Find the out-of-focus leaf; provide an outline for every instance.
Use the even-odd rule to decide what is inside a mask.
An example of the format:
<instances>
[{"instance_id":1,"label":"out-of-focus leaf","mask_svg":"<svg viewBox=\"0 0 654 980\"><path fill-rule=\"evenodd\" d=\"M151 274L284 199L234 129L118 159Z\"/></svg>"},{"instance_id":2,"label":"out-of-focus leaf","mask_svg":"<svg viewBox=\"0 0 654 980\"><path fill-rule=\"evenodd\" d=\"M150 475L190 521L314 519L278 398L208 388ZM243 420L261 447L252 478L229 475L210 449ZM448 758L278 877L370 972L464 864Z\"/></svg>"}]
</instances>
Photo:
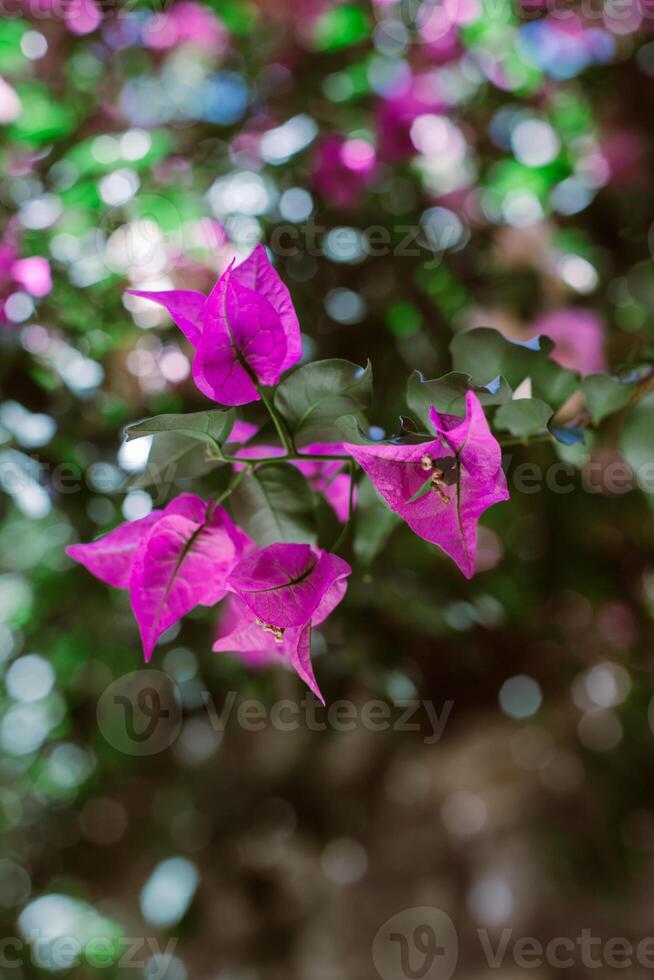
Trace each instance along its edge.
<instances>
[{"instance_id":1,"label":"out-of-focus leaf","mask_svg":"<svg viewBox=\"0 0 654 980\"><path fill-rule=\"evenodd\" d=\"M0 33L0 72L7 75L18 72L24 64L26 60L21 48L21 40L26 31L30 29L26 21L10 19L9 12L2 22Z\"/></svg>"},{"instance_id":2,"label":"out-of-focus leaf","mask_svg":"<svg viewBox=\"0 0 654 980\"><path fill-rule=\"evenodd\" d=\"M544 336L536 338L526 344L513 343L497 331L489 328L478 328L458 334L450 345L455 370L471 375L475 384L487 385L500 376L504 377L514 391L527 377L531 379L533 395L558 409L578 388L581 381L576 373L563 368L548 357L555 345L552 340Z\"/></svg>"},{"instance_id":3,"label":"out-of-focus leaf","mask_svg":"<svg viewBox=\"0 0 654 980\"><path fill-rule=\"evenodd\" d=\"M633 470L642 489L647 493L654 494L654 391L636 405L626 416L621 434L621 449L627 461Z\"/></svg>"},{"instance_id":4,"label":"out-of-focus leaf","mask_svg":"<svg viewBox=\"0 0 654 980\"><path fill-rule=\"evenodd\" d=\"M520 438L526 438L541 433L546 430L553 413L552 407L538 398L513 400L499 407L494 420L494 427L501 430L507 430L513 435Z\"/></svg>"},{"instance_id":5,"label":"out-of-focus leaf","mask_svg":"<svg viewBox=\"0 0 654 980\"><path fill-rule=\"evenodd\" d=\"M63 159L73 164L76 168L80 177L114 171L119 164L121 159L119 148L117 152L119 157L103 163L93 151L97 135L79 143L68 152ZM166 156L170 149L170 136L163 130L153 130L148 132L149 147L138 159L128 158L123 158L123 164L137 170L147 169ZM121 143L117 141L117 145L120 149Z\"/></svg>"},{"instance_id":6,"label":"out-of-focus leaf","mask_svg":"<svg viewBox=\"0 0 654 980\"><path fill-rule=\"evenodd\" d=\"M66 135L72 131L76 122L76 117L72 108L67 103L51 101L46 87L34 81L17 85L16 90L22 104L22 112L10 128L10 136L16 140L39 144Z\"/></svg>"},{"instance_id":7,"label":"out-of-focus leaf","mask_svg":"<svg viewBox=\"0 0 654 980\"><path fill-rule=\"evenodd\" d=\"M633 391L633 384L621 381L606 374L598 373L589 375L582 380L582 387L588 408L595 424L599 424L603 419L624 407L627 403Z\"/></svg>"},{"instance_id":8,"label":"out-of-focus leaf","mask_svg":"<svg viewBox=\"0 0 654 980\"><path fill-rule=\"evenodd\" d=\"M332 51L354 45L366 39L369 35L369 24L368 19L361 7L354 4L342 4L333 7L325 12L319 19L314 27L313 42L315 49L322 51Z\"/></svg>"},{"instance_id":9,"label":"out-of-focus leaf","mask_svg":"<svg viewBox=\"0 0 654 980\"><path fill-rule=\"evenodd\" d=\"M398 515L393 512L378 494L369 479L365 478L360 484L356 511L353 547L357 558L365 568L369 568L386 544L393 530L401 521Z\"/></svg>"}]
</instances>

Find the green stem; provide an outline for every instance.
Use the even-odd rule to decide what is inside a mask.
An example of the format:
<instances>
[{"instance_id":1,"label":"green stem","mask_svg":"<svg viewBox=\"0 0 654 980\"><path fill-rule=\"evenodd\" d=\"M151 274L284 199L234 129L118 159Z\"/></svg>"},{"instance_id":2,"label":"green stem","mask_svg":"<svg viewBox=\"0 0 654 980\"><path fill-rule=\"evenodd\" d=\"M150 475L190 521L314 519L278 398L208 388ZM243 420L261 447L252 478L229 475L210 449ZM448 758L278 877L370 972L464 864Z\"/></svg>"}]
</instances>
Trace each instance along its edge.
<instances>
[{"instance_id":1,"label":"green stem","mask_svg":"<svg viewBox=\"0 0 654 980\"><path fill-rule=\"evenodd\" d=\"M214 502L211 512L230 496L244 478L250 471L246 468L235 475L226 489Z\"/></svg>"},{"instance_id":2,"label":"green stem","mask_svg":"<svg viewBox=\"0 0 654 980\"><path fill-rule=\"evenodd\" d=\"M276 463L289 461L337 461L345 463L351 462L351 457L342 455L307 454L298 452L289 451L286 455L281 456L254 458L248 458L225 455L221 456L221 461L229 463L235 463L251 467L265 463Z\"/></svg>"},{"instance_id":3,"label":"green stem","mask_svg":"<svg viewBox=\"0 0 654 980\"><path fill-rule=\"evenodd\" d=\"M353 511L354 487L354 461L350 459L349 468L350 485L349 494L348 515L347 520L342 529L336 541L330 550L333 552L337 552L346 539L352 521Z\"/></svg>"},{"instance_id":4,"label":"green stem","mask_svg":"<svg viewBox=\"0 0 654 980\"><path fill-rule=\"evenodd\" d=\"M256 383L257 390L266 409L274 424L283 447L288 457L293 453L293 447L284 426L282 420L273 407L272 403L268 398L264 391L262 386Z\"/></svg>"}]
</instances>

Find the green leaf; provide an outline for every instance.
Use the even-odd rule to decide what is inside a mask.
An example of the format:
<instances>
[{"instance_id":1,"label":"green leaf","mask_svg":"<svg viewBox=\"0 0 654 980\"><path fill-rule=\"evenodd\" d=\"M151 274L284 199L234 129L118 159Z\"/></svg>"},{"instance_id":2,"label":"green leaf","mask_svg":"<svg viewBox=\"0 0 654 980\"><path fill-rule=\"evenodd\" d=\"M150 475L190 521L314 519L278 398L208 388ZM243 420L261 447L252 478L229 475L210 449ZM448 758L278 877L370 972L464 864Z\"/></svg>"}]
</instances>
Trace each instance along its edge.
<instances>
[{"instance_id":1,"label":"green leaf","mask_svg":"<svg viewBox=\"0 0 654 980\"><path fill-rule=\"evenodd\" d=\"M39 82L28 81L17 85L16 90L22 105L22 111L9 129L11 140L40 144L66 136L73 130L77 121L73 107L60 100L51 99L47 87Z\"/></svg>"},{"instance_id":2,"label":"green leaf","mask_svg":"<svg viewBox=\"0 0 654 980\"><path fill-rule=\"evenodd\" d=\"M130 488L141 488L154 485L160 488L170 485L178 479L198 477L208 473L221 463L210 457L208 445L198 439L196 435L191 436L175 432L168 432L155 436L145 470L134 477L129 484Z\"/></svg>"},{"instance_id":3,"label":"green leaf","mask_svg":"<svg viewBox=\"0 0 654 980\"><path fill-rule=\"evenodd\" d=\"M239 525L262 547L281 541L297 543L315 543L317 539L315 524L315 495L304 476L294 467L286 463L272 463L259 466L241 482L231 497L235 517Z\"/></svg>"},{"instance_id":4,"label":"green leaf","mask_svg":"<svg viewBox=\"0 0 654 980\"><path fill-rule=\"evenodd\" d=\"M370 403L372 392L372 369L369 361L365 369L348 361L339 359L329 359L300 367L277 387L274 404L287 423L297 443L305 445L317 441L329 442L342 440L342 434L335 421L343 415L353 415L361 426L367 427L365 412Z\"/></svg>"},{"instance_id":5,"label":"green leaf","mask_svg":"<svg viewBox=\"0 0 654 980\"><path fill-rule=\"evenodd\" d=\"M401 523L401 518L391 510L383 499L379 495L369 479L365 478L360 482L356 512L353 547L355 555L364 568L369 568L377 556L385 546L394 528Z\"/></svg>"},{"instance_id":6,"label":"green leaf","mask_svg":"<svg viewBox=\"0 0 654 980\"><path fill-rule=\"evenodd\" d=\"M544 336L536 338L527 345L512 343L497 331L489 328L477 328L456 335L450 346L455 370L470 375L475 384L486 385L502 375L514 391L527 378L531 379L533 396L545 401L557 409L580 387L580 380L578 374L563 368L548 357L554 347L552 340Z\"/></svg>"},{"instance_id":7,"label":"green leaf","mask_svg":"<svg viewBox=\"0 0 654 980\"><path fill-rule=\"evenodd\" d=\"M621 451L634 472L643 491L650 494L654 494L654 459L652 449L654 445L654 391L640 401L626 416L621 433Z\"/></svg>"},{"instance_id":8,"label":"green leaf","mask_svg":"<svg viewBox=\"0 0 654 980\"><path fill-rule=\"evenodd\" d=\"M599 424L604 418L624 407L628 402L633 390L633 385L621 381L603 373L590 374L582 380L582 387L588 408L595 424Z\"/></svg>"},{"instance_id":9,"label":"green leaf","mask_svg":"<svg viewBox=\"0 0 654 980\"><path fill-rule=\"evenodd\" d=\"M406 399L411 411L415 413L423 423L429 424L429 411L432 405L441 413L465 416L465 396L468 390L475 390L482 405L486 407L501 404L510 400L512 396L511 389L504 378L499 378L499 386L496 392L475 386L470 375L455 372L447 374L439 379L425 380L419 371L414 371L407 383Z\"/></svg>"},{"instance_id":10,"label":"green leaf","mask_svg":"<svg viewBox=\"0 0 654 980\"><path fill-rule=\"evenodd\" d=\"M354 4L342 4L326 11L318 20L314 27L313 45L316 50L323 51L334 51L360 43L369 37L370 31L369 21L364 11Z\"/></svg>"},{"instance_id":11,"label":"green leaf","mask_svg":"<svg viewBox=\"0 0 654 980\"><path fill-rule=\"evenodd\" d=\"M234 425L236 414L234 410L225 411L215 410L186 414L172 414L162 415L146 419L126 427L125 434L128 441L145 436L156 436L163 433L175 433L206 442L211 446L220 446L226 441Z\"/></svg>"},{"instance_id":12,"label":"green leaf","mask_svg":"<svg viewBox=\"0 0 654 980\"><path fill-rule=\"evenodd\" d=\"M526 438L541 433L546 430L553 413L552 407L538 398L514 400L499 407L494 420L494 427L504 430L508 430L515 437Z\"/></svg>"},{"instance_id":13,"label":"green leaf","mask_svg":"<svg viewBox=\"0 0 654 980\"><path fill-rule=\"evenodd\" d=\"M368 445L375 442L366 433L362 427L359 419L353 415L345 415L336 419L334 424L335 428L338 433L337 442L343 441L358 445Z\"/></svg>"},{"instance_id":14,"label":"green leaf","mask_svg":"<svg viewBox=\"0 0 654 980\"><path fill-rule=\"evenodd\" d=\"M423 498L425 496L431 492L432 486L432 478L431 474L416 492L406 503L412 503Z\"/></svg>"}]
</instances>

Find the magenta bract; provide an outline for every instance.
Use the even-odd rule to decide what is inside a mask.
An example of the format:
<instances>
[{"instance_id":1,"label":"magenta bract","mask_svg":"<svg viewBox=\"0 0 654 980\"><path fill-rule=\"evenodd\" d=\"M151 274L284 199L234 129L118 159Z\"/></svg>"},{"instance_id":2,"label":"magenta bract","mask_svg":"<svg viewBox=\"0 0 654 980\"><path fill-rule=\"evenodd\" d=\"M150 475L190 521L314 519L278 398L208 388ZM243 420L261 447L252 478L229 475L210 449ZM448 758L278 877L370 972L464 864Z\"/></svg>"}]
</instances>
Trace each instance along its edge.
<instances>
[{"instance_id":1,"label":"magenta bract","mask_svg":"<svg viewBox=\"0 0 654 980\"><path fill-rule=\"evenodd\" d=\"M227 586L236 595L230 598L220 637L214 646L214 650L235 652L252 665L280 660L292 667L324 704L323 699L313 674L310 656L311 627L322 623L343 597L346 589L345 579L351 572L350 566L339 557L308 545L279 543L254 552L242 559L229 576Z\"/></svg>"},{"instance_id":2,"label":"magenta bract","mask_svg":"<svg viewBox=\"0 0 654 980\"><path fill-rule=\"evenodd\" d=\"M508 499L509 494L501 462L501 448L491 433L479 400L472 391L466 395L466 419L437 413L432 407L430 419L437 437L434 441L408 445L345 445L346 451L359 463L391 508L403 518L416 534L437 545L453 559L468 579L474 574L477 548L477 525L482 514L495 503ZM432 484L424 494L419 493L428 481Z\"/></svg>"},{"instance_id":3,"label":"magenta bract","mask_svg":"<svg viewBox=\"0 0 654 980\"><path fill-rule=\"evenodd\" d=\"M301 357L302 349L299 325L289 292L270 263L264 247L259 245L244 263L237 267L230 266L216 284L208 298L195 291L175 290L165 292L127 291L134 295L149 299L164 306L196 350L192 375L198 387L206 396L223 405L236 406L259 400L257 385L275 385L285 371Z\"/></svg>"},{"instance_id":4,"label":"magenta bract","mask_svg":"<svg viewBox=\"0 0 654 980\"><path fill-rule=\"evenodd\" d=\"M154 512L144 519L123 524L95 543L69 546L67 553L103 581L116 588L129 588L131 604L139 626L146 661L150 660L155 645L160 635L197 605L213 605L226 595L226 580L233 567L251 545L250 539L234 525L225 510L190 494L182 494L161 511Z\"/></svg>"}]
</instances>

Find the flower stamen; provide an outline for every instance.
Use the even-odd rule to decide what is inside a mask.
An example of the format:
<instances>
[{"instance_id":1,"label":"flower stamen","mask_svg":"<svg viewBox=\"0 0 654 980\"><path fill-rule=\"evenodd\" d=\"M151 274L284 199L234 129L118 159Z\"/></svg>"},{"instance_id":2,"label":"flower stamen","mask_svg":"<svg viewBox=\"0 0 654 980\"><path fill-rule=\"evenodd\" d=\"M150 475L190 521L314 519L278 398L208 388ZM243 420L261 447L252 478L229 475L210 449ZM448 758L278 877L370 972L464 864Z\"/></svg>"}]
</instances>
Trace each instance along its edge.
<instances>
[{"instance_id":1,"label":"flower stamen","mask_svg":"<svg viewBox=\"0 0 654 980\"><path fill-rule=\"evenodd\" d=\"M262 627L264 633L269 633L273 636L276 643L282 643L284 639L284 628L272 626L257 618L256 623Z\"/></svg>"},{"instance_id":2,"label":"flower stamen","mask_svg":"<svg viewBox=\"0 0 654 980\"><path fill-rule=\"evenodd\" d=\"M449 503L450 499L447 494L445 489L448 485L444 480L444 474L442 470L435 470L431 479L431 487L436 492L443 503Z\"/></svg>"}]
</instances>

